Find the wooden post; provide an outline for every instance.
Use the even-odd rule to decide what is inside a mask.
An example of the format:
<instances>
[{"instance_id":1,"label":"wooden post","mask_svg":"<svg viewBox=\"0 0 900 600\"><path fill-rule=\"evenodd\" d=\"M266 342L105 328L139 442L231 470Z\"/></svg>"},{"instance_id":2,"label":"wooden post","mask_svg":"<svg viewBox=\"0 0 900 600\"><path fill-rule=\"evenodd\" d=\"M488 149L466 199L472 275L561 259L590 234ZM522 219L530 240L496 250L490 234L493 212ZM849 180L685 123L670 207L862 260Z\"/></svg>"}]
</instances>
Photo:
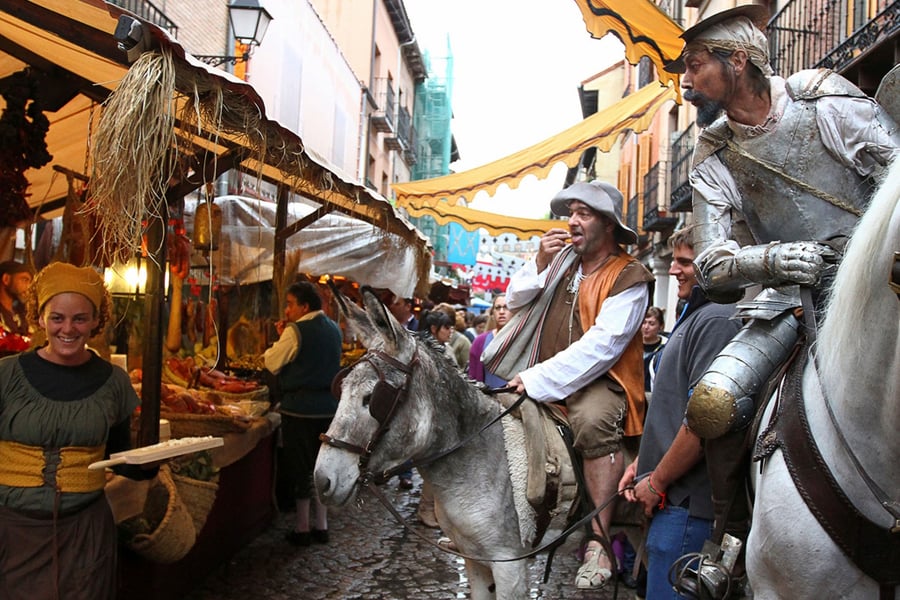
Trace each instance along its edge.
<instances>
[{"instance_id":1,"label":"wooden post","mask_svg":"<svg viewBox=\"0 0 900 600\"><path fill-rule=\"evenodd\" d=\"M146 260L147 277L144 294L144 326L142 378L142 397L140 427L137 440L138 447L159 443L159 427L161 396L162 354L164 331L162 321L165 296L163 269L166 265L166 236L167 210L165 202L161 202L156 215L149 216L146 234L148 256Z\"/></svg>"}]
</instances>

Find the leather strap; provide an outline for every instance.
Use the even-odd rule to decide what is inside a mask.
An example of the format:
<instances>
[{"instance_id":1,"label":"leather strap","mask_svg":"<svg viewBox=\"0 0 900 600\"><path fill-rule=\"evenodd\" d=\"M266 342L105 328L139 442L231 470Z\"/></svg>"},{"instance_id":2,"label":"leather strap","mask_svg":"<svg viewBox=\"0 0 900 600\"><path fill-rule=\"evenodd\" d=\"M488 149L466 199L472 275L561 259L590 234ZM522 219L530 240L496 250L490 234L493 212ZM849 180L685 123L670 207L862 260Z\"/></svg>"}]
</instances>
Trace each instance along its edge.
<instances>
[{"instance_id":1,"label":"leather strap","mask_svg":"<svg viewBox=\"0 0 900 600\"><path fill-rule=\"evenodd\" d=\"M806 416L801 387L805 361L796 361L788 374L781 397L782 409L775 427L779 444L793 482L812 513L837 546L867 575L880 584L883 597L893 598L893 587L900 585L900 532L892 532L873 523L860 513L843 492L821 454L812 436ZM884 596L885 589L890 591L890 596Z\"/></svg>"}]
</instances>

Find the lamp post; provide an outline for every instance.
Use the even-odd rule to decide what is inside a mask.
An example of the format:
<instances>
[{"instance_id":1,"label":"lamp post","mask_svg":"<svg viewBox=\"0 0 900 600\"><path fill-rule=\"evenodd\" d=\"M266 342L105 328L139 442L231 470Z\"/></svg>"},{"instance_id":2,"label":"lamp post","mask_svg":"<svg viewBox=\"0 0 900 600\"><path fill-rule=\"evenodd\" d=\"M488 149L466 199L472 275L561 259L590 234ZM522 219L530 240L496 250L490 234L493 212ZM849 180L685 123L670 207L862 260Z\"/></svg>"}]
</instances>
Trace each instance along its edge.
<instances>
[{"instance_id":1,"label":"lamp post","mask_svg":"<svg viewBox=\"0 0 900 600\"><path fill-rule=\"evenodd\" d=\"M256 0L235 0L228 6L229 14L229 21L233 37L246 48L242 55L238 56L230 55L195 55L196 58L212 66L217 66L227 63L234 64L247 61L256 46L260 45L273 16Z\"/></svg>"}]
</instances>

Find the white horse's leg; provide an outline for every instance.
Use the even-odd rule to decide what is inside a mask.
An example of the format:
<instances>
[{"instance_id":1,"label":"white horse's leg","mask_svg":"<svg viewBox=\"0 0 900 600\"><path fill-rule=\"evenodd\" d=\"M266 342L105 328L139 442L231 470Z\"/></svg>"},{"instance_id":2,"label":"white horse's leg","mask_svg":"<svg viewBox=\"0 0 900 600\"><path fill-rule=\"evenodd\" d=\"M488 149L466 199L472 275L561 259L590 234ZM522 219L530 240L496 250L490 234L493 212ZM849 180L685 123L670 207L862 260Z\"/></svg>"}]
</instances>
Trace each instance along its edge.
<instances>
[{"instance_id":1,"label":"white horse's leg","mask_svg":"<svg viewBox=\"0 0 900 600\"><path fill-rule=\"evenodd\" d=\"M493 600L497 597L494 592L494 581L491 569L487 565L473 560L465 559L466 572L471 593L471 600Z\"/></svg>"},{"instance_id":2,"label":"white horse's leg","mask_svg":"<svg viewBox=\"0 0 900 600\"><path fill-rule=\"evenodd\" d=\"M806 505L794 486L780 450L768 459L762 477L758 478L752 525L748 539L746 565L755 600L778 600L790 597L797 600L823 600L822 590L828 590L828 597L846 600L865 600L879 597L876 584L851 563L821 527Z\"/></svg>"}]
</instances>

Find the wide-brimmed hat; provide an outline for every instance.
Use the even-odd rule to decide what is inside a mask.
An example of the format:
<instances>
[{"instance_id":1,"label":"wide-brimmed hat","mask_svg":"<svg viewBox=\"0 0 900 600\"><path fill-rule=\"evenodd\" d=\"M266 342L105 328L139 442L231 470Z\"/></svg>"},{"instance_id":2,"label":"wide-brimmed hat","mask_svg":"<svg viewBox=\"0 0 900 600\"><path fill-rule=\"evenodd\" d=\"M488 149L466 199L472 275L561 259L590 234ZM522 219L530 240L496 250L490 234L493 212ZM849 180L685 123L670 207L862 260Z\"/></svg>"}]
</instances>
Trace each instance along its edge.
<instances>
[{"instance_id":1,"label":"wide-brimmed hat","mask_svg":"<svg viewBox=\"0 0 900 600\"><path fill-rule=\"evenodd\" d=\"M636 244L638 240L637 234L623 223L620 215L623 197L620 191L614 186L602 181L597 180L590 182L582 182L573 184L559 192L551 201L551 210L556 216L566 217L570 215L569 204L573 201L579 201L585 204L595 211L606 216L617 224L614 236L615 241L620 244Z\"/></svg>"},{"instance_id":2,"label":"wide-brimmed hat","mask_svg":"<svg viewBox=\"0 0 900 600\"><path fill-rule=\"evenodd\" d=\"M746 51L751 62L761 69L765 75L772 75L768 54L768 43L764 33L769 17L769 9L760 5L751 4L741 6L715 14L701 21L688 29L680 36L685 42L684 48L678 57L664 66L664 70L671 73L685 73L684 52L700 44L710 50L733 51L739 49Z\"/></svg>"}]
</instances>

